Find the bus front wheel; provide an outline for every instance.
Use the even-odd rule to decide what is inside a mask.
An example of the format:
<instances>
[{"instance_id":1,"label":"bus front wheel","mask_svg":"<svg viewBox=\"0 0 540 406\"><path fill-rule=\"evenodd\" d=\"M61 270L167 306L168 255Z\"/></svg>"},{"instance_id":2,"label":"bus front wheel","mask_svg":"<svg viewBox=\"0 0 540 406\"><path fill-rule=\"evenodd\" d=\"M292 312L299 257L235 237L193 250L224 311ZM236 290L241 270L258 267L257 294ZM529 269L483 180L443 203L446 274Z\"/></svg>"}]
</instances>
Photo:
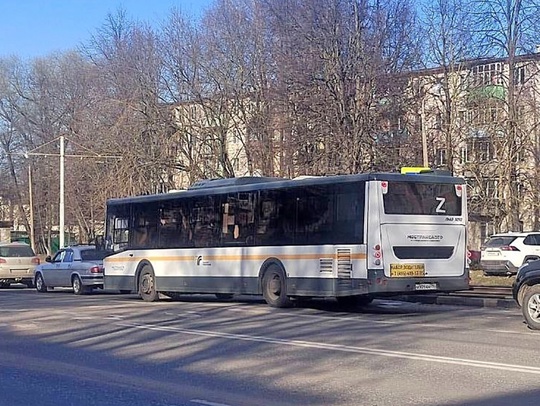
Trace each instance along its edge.
<instances>
[{"instance_id":1,"label":"bus front wheel","mask_svg":"<svg viewBox=\"0 0 540 406\"><path fill-rule=\"evenodd\" d=\"M151 302L157 301L159 299L159 295L155 287L155 276L153 271L150 266L146 265L141 271L139 279L139 293L141 297L144 301Z\"/></svg>"},{"instance_id":2,"label":"bus front wheel","mask_svg":"<svg viewBox=\"0 0 540 406\"><path fill-rule=\"evenodd\" d=\"M264 274L262 282L263 297L269 306L280 308L288 307L291 305L291 301L287 294L285 274L279 266L275 265L271 265Z\"/></svg>"}]
</instances>

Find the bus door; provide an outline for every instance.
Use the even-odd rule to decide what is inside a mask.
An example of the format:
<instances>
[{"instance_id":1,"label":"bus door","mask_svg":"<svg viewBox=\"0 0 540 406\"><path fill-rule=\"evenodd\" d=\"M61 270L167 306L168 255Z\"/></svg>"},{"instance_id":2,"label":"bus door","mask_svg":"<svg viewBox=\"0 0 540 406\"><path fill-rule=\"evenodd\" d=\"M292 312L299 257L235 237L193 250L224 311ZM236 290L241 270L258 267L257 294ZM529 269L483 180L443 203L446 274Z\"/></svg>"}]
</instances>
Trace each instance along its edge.
<instances>
[{"instance_id":1,"label":"bus door","mask_svg":"<svg viewBox=\"0 0 540 406\"><path fill-rule=\"evenodd\" d=\"M452 183L433 183L409 181L370 181L369 204L371 217L368 222L368 247L379 247L379 267L383 270L385 278L426 278L453 277L463 275L467 266L466 250L466 213L464 185Z\"/></svg>"}]
</instances>

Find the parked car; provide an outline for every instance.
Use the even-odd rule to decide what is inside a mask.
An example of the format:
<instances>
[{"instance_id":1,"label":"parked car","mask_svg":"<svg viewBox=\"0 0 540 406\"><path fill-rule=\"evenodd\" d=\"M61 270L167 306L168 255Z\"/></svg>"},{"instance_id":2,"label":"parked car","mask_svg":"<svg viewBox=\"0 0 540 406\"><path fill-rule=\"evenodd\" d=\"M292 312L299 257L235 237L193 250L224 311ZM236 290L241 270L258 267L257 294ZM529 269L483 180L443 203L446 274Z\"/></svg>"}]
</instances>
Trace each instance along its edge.
<instances>
[{"instance_id":1,"label":"parked car","mask_svg":"<svg viewBox=\"0 0 540 406\"><path fill-rule=\"evenodd\" d=\"M519 269L513 284L513 298L521 308L522 312L527 324L531 329L540 330L540 260L536 260L523 265Z\"/></svg>"},{"instance_id":2,"label":"parked car","mask_svg":"<svg viewBox=\"0 0 540 406\"><path fill-rule=\"evenodd\" d=\"M481 256L480 265L483 270L485 275L513 275L517 273L519 267L528 262L540 259L540 232L525 232L521 233L513 232L492 235L481 250Z\"/></svg>"},{"instance_id":3,"label":"parked car","mask_svg":"<svg viewBox=\"0 0 540 406\"><path fill-rule=\"evenodd\" d=\"M75 294L78 295L89 293L96 288L103 288L103 258L109 253L104 250L98 250L95 246L89 245L67 247L59 250L52 258L48 255L46 262L36 267L34 278L35 287L38 292L46 292L48 288L61 287L72 287Z\"/></svg>"},{"instance_id":4,"label":"parked car","mask_svg":"<svg viewBox=\"0 0 540 406\"><path fill-rule=\"evenodd\" d=\"M29 245L21 242L13 242L11 243L0 243L0 288L8 287L13 283L21 283L25 284L29 287L33 287L33 277L35 268L41 262Z\"/></svg>"}]
</instances>

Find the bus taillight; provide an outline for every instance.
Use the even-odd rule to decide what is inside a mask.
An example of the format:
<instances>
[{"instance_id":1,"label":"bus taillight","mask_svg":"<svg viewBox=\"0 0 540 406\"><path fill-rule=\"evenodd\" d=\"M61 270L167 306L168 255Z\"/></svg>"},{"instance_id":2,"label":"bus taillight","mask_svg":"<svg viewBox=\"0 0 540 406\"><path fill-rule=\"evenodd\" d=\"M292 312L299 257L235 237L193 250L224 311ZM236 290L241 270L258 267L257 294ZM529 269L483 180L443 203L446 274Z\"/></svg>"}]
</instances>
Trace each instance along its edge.
<instances>
[{"instance_id":1,"label":"bus taillight","mask_svg":"<svg viewBox=\"0 0 540 406\"><path fill-rule=\"evenodd\" d=\"M377 244L372 248L374 249L373 253L373 257L375 258L373 263L378 266L379 265L381 264L381 256L382 258L381 246L378 244Z\"/></svg>"}]
</instances>

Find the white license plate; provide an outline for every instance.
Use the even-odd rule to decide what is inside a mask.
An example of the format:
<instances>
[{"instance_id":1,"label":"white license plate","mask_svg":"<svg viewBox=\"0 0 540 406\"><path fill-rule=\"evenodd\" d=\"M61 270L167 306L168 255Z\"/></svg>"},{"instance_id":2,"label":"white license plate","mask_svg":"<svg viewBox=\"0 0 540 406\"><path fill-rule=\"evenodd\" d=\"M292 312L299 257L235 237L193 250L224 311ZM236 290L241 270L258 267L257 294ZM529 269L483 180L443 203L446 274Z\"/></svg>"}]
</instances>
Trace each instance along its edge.
<instances>
[{"instance_id":1,"label":"white license plate","mask_svg":"<svg viewBox=\"0 0 540 406\"><path fill-rule=\"evenodd\" d=\"M415 290L436 290L437 288L437 284L435 283L418 283L416 284L415 285Z\"/></svg>"},{"instance_id":2,"label":"white license plate","mask_svg":"<svg viewBox=\"0 0 540 406\"><path fill-rule=\"evenodd\" d=\"M500 254L500 252L496 251L491 251L493 252L487 251L486 250L486 255L489 256L499 256Z\"/></svg>"}]
</instances>

